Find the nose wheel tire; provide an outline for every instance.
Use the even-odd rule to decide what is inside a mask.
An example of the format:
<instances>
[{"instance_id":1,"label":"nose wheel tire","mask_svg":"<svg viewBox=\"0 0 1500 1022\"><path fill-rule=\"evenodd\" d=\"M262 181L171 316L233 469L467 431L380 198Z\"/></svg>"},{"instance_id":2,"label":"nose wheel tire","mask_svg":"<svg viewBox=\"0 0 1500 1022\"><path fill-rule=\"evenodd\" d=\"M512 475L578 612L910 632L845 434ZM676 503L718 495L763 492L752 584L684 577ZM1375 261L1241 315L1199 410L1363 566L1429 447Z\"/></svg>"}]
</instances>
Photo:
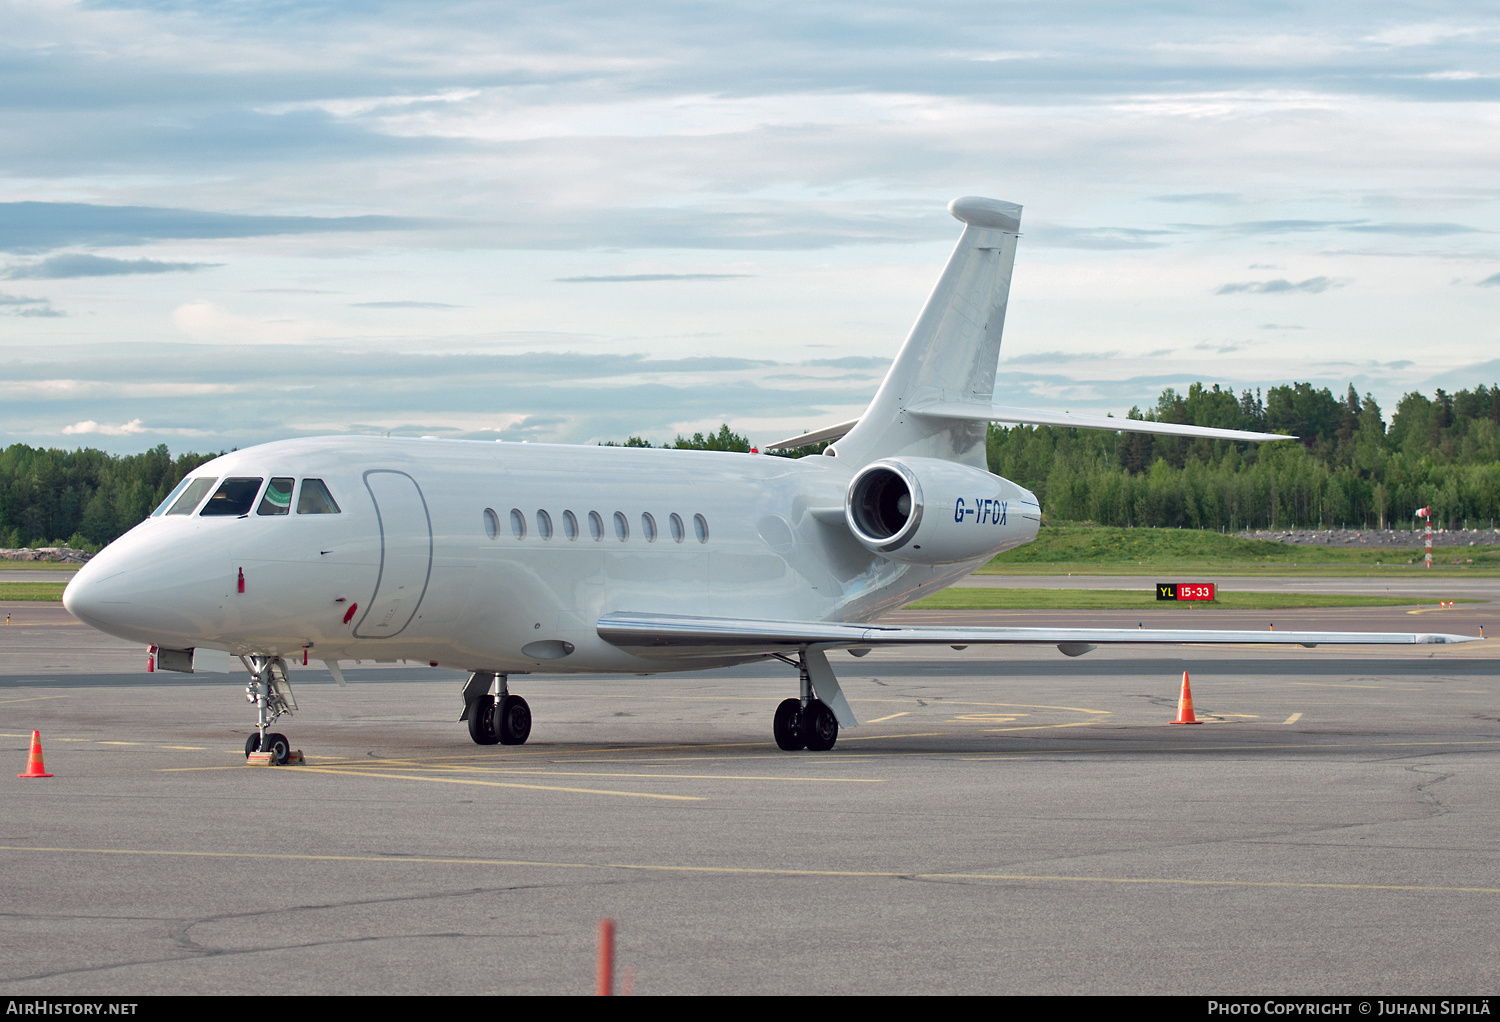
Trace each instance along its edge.
<instances>
[{"instance_id":1,"label":"nose wheel tire","mask_svg":"<svg viewBox=\"0 0 1500 1022\"><path fill-rule=\"evenodd\" d=\"M467 719L471 738L478 745L487 746L499 743L501 739L496 726L495 701L494 696L486 694L479 697L470 708Z\"/></svg>"},{"instance_id":2,"label":"nose wheel tire","mask_svg":"<svg viewBox=\"0 0 1500 1022\"><path fill-rule=\"evenodd\" d=\"M787 751L796 751L805 748L807 744L803 734L802 719L803 710L800 701L794 698L789 698L780 703L773 718L773 734L780 749Z\"/></svg>"},{"instance_id":3,"label":"nose wheel tire","mask_svg":"<svg viewBox=\"0 0 1500 1022\"><path fill-rule=\"evenodd\" d=\"M528 704L522 697L515 695L507 695L501 701L499 706L493 712L491 725L499 743L507 745L520 745L526 742L531 730L532 719Z\"/></svg>"},{"instance_id":4,"label":"nose wheel tire","mask_svg":"<svg viewBox=\"0 0 1500 1022\"><path fill-rule=\"evenodd\" d=\"M274 762L283 766L287 761L290 748L289 741L285 735L280 733L270 732L265 735L266 746L264 750L260 749L260 734L256 731L247 739L245 747L245 754L247 758L256 751L267 751L274 753Z\"/></svg>"},{"instance_id":5,"label":"nose wheel tire","mask_svg":"<svg viewBox=\"0 0 1500 1022\"><path fill-rule=\"evenodd\" d=\"M838 736L839 725L831 709L824 702L813 700L804 710L802 716L802 731L806 744L806 748L811 751L827 751L833 748Z\"/></svg>"}]
</instances>

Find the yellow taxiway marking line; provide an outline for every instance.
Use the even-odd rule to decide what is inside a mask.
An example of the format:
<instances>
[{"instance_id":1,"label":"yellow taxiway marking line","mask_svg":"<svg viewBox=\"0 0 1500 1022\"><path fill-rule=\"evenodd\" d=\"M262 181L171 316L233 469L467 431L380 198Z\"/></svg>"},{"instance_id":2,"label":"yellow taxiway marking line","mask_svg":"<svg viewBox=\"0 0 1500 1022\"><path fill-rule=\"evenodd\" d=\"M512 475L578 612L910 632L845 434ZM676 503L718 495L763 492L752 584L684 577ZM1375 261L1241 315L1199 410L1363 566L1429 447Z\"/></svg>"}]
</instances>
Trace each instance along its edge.
<instances>
[{"instance_id":1,"label":"yellow taxiway marking line","mask_svg":"<svg viewBox=\"0 0 1500 1022\"><path fill-rule=\"evenodd\" d=\"M992 728L982 729L986 733L1065 728L1084 726L1093 726L1100 722L1092 721L1083 721L1051 725L1037 725L1000 728Z\"/></svg>"},{"instance_id":2,"label":"yellow taxiway marking line","mask_svg":"<svg viewBox=\"0 0 1500 1022\"><path fill-rule=\"evenodd\" d=\"M609 790L553 786L446 777L429 777L400 774L376 773L370 771L301 766L289 768L298 771L417 781L499 787L584 794L593 794L677 801L705 801L704 797Z\"/></svg>"},{"instance_id":3,"label":"yellow taxiway marking line","mask_svg":"<svg viewBox=\"0 0 1500 1022\"><path fill-rule=\"evenodd\" d=\"M1289 716L1286 720L1282 722L1285 725L1295 724L1304 714L1301 712L1295 712Z\"/></svg>"},{"instance_id":4,"label":"yellow taxiway marking line","mask_svg":"<svg viewBox=\"0 0 1500 1022\"><path fill-rule=\"evenodd\" d=\"M815 782L820 783L884 783L886 779L790 776L729 775L698 775L655 773L594 772L527 769L487 768L477 767L445 767L440 769L453 771L476 772L481 771L506 775L575 776L584 777L688 779L695 780Z\"/></svg>"},{"instance_id":5,"label":"yellow taxiway marking line","mask_svg":"<svg viewBox=\"0 0 1500 1022\"><path fill-rule=\"evenodd\" d=\"M120 746L138 746L144 744L143 743L120 741L98 741L97 744L113 745Z\"/></svg>"},{"instance_id":6,"label":"yellow taxiway marking line","mask_svg":"<svg viewBox=\"0 0 1500 1022\"><path fill-rule=\"evenodd\" d=\"M884 722L908 715L912 711L904 711L862 722L866 724L871 724Z\"/></svg>"},{"instance_id":7,"label":"yellow taxiway marking line","mask_svg":"<svg viewBox=\"0 0 1500 1022\"><path fill-rule=\"evenodd\" d=\"M1333 687L1370 690L1395 691L1424 691L1422 687L1414 686L1373 685L1363 685L1347 683L1301 682L1288 682L1289 685L1308 687Z\"/></svg>"},{"instance_id":8,"label":"yellow taxiway marking line","mask_svg":"<svg viewBox=\"0 0 1500 1022\"><path fill-rule=\"evenodd\" d=\"M1084 883L1325 890L1500 894L1500 887L1239 880L1235 879L1200 879L1176 877L1126 877L1000 873L978 873L813 869L600 862L579 862L442 857L344 855L301 853L235 852L148 849L0 846L0 851L57 854L147 856L287 861L486 866L555 869L611 870L755 876L943 880L986 880L1027 882Z\"/></svg>"},{"instance_id":9,"label":"yellow taxiway marking line","mask_svg":"<svg viewBox=\"0 0 1500 1022\"><path fill-rule=\"evenodd\" d=\"M208 751L206 747L167 746L159 746L156 748L161 749L177 751Z\"/></svg>"},{"instance_id":10,"label":"yellow taxiway marking line","mask_svg":"<svg viewBox=\"0 0 1500 1022\"><path fill-rule=\"evenodd\" d=\"M35 701L55 699L68 698L67 694L61 695L53 695L37 697L29 697L0 699L0 705L7 705L31 701Z\"/></svg>"},{"instance_id":11,"label":"yellow taxiway marking line","mask_svg":"<svg viewBox=\"0 0 1500 1022\"><path fill-rule=\"evenodd\" d=\"M951 732L935 732L931 733L916 733L885 735L848 736L840 734L840 739L846 742L855 741L869 741L902 738L929 737L946 737L951 736Z\"/></svg>"},{"instance_id":12,"label":"yellow taxiway marking line","mask_svg":"<svg viewBox=\"0 0 1500 1022\"><path fill-rule=\"evenodd\" d=\"M632 773L621 772L569 771L524 767L509 767L503 764L488 765L429 765L419 761L402 759L388 759L365 762L355 761L332 762L318 765L329 768L338 767L365 773L365 767L405 770L438 770L451 772L482 773L509 775L565 776L661 779L722 780L737 781L795 781L829 783L884 783L886 779L804 776L681 774L646 772Z\"/></svg>"}]
</instances>

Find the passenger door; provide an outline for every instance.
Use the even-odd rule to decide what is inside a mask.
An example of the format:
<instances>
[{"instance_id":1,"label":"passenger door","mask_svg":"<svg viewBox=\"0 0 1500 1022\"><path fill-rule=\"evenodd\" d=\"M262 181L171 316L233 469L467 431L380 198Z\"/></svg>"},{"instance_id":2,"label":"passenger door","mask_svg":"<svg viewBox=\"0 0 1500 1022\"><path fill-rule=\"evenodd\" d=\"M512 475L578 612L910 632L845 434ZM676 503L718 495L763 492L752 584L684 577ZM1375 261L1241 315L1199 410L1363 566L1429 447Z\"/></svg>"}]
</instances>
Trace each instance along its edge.
<instances>
[{"instance_id":1,"label":"passenger door","mask_svg":"<svg viewBox=\"0 0 1500 1022\"><path fill-rule=\"evenodd\" d=\"M370 470L363 476L376 508L381 538L381 565L375 592L366 611L356 624L354 634L357 638L388 638L400 634L415 616L430 579L433 549L432 526L425 500L416 481L404 472L392 470Z\"/></svg>"}]
</instances>

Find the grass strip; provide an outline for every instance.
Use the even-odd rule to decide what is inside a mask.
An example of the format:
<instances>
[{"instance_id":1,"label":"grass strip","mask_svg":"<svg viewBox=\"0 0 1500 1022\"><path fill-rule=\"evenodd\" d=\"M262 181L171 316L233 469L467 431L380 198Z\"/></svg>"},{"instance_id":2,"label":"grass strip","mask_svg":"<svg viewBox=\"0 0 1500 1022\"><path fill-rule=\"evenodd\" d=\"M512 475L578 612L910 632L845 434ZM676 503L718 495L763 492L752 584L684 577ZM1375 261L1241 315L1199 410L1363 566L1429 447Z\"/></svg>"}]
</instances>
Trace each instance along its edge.
<instances>
[{"instance_id":1,"label":"grass strip","mask_svg":"<svg viewBox=\"0 0 1500 1022\"><path fill-rule=\"evenodd\" d=\"M1394 546L1340 547L1313 544L1295 545L1199 530L1158 528L1127 528L1066 525L1043 527L1035 541L996 557L978 572L988 574L1051 574L1068 573L1149 574L1165 571L1232 571L1250 574L1377 574L1381 575L1500 574L1500 546L1435 546L1433 570L1423 567L1423 548Z\"/></svg>"},{"instance_id":2,"label":"grass strip","mask_svg":"<svg viewBox=\"0 0 1500 1022\"><path fill-rule=\"evenodd\" d=\"M8 581L0 581L0 601L60 602L67 583L63 581L54 582Z\"/></svg>"},{"instance_id":3,"label":"grass strip","mask_svg":"<svg viewBox=\"0 0 1500 1022\"><path fill-rule=\"evenodd\" d=\"M1070 590L1023 588L949 588L912 604L906 609L1061 610L1144 610L1153 609L1208 610L1263 610L1309 608L1392 606L1415 606L1420 602L1410 597L1396 597L1325 594L1241 592L1217 592L1215 601L1156 601L1154 587L1140 590ZM1456 600L1463 603L1488 602L1477 600Z\"/></svg>"}]
</instances>

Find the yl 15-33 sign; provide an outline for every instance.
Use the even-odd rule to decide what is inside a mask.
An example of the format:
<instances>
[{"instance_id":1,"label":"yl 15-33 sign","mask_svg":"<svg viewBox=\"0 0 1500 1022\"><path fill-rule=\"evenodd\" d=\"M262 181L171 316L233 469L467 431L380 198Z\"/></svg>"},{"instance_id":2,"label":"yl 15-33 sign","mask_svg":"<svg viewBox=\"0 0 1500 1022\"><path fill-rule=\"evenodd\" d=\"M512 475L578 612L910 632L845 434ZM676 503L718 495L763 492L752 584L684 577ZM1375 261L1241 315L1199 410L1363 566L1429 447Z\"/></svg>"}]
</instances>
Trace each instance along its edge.
<instances>
[{"instance_id":1,"label":"yl 15-33 sign","mask_svg":"<svg viewBox=\"0 0 1500 1022\"><path fill-rule=\"evenodd\" d=\"M1184 601L1213 601L1215 597L1215 583L1156 583L1156 600L1161 601L1167 600Z\"/></svg>"}]
</instances>

